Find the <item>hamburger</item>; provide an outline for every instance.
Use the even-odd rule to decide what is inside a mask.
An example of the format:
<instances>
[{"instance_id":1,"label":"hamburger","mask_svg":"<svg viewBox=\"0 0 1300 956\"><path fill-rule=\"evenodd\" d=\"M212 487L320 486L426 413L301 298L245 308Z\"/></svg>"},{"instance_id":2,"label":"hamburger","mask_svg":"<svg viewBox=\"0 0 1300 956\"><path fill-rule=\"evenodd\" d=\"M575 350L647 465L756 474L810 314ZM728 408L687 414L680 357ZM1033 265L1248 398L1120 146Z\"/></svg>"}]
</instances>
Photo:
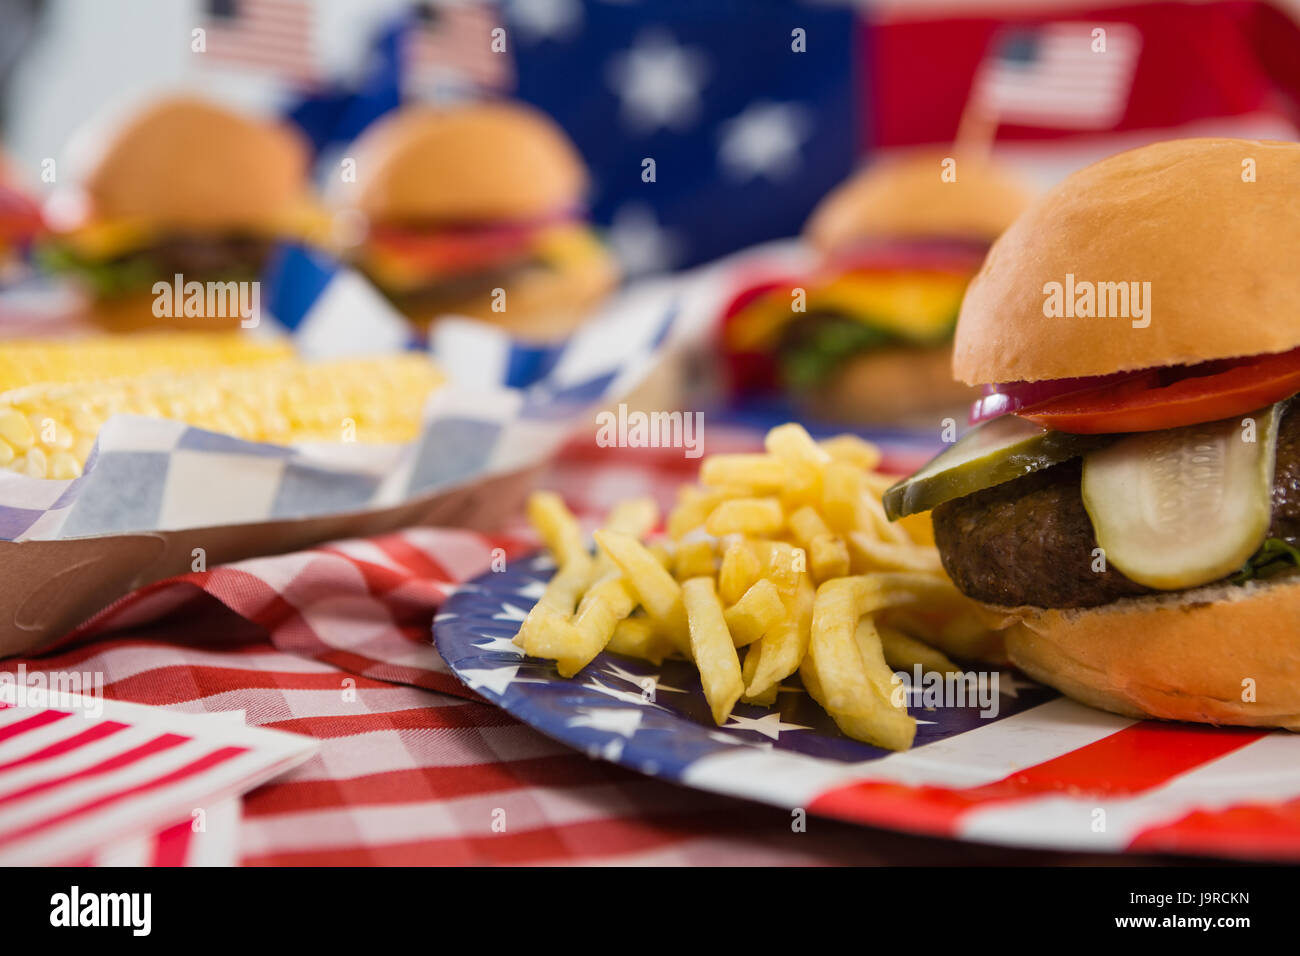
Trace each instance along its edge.
<instances>
[{"instance_id":1,"label":"hamburger","mask_svg":"<svg viewBox=\"0 0 1300 956\"><path fill-rule=\"evenodd\" d=\"M400 109L373 124L354 145L357 180L348 202L365 226L352 252L353 261L400 311L421 329L441 315L456 314L493 322L522 337L546 340L565 336L619 280L614 261L583 218L583 200L588 187L587 171L575 147L551 119L531 107L507 101L489 101L443 109L419 106Z\"/></svg>"},{"instance_id":2,"label":"hamburger","mask_svg":"<svg viewBox=\"0 0 1300 956\"><path fill-rule=\"evenodd\" d=\"M816 262L810 274L766 280L743 290L724 312L721 340L733 391L743 395L783 392L820 419L874 423L932 419L934 412L961 406L973 397L970 389L951 379L951 341L962 294L994 238L1029 204L1029 192L1012 174L984 159L957 157L954 166L940 154L923 153L890 159L868 167L827 195L811 215L803 234Z\"/></svg>"},{"instance_id":3,"label":"hamburger","mask_svg":"<svg viewBox=\"0 0 1300 956\"><path fill-rule=\"evenodd\" d=\"M25 263L31 245L43 228L43 222L38 207L20 187L14 169L4 156L0 154L0 289L25 275Z\"/></svg>"},{"instance_id":4,"label":"hamburger","mask_svg":"<svg viewBox=\"0 0 1300 956\"><path fill-rule=\"evenodd\" d=\"M152 101L100 136L89 130L82 136L84 169L78 213L40 252L46 266L77 279L91 297L90 316L113 331L155 326L213 328L238 325L240 316L155 317L153 283L182 275L185 282L258 280L277 241L324 238L331 225L308 197L308 149L292 129L251 118L197 98L177 96Z\"/></svg>"},{"instance_id":5,"label":"hamburger","mask_svg":"<svg viewBox=\"0 0 1300 956\"><path fill-rule=\"evenodd\" d=\"M943 565L960 591L1003 613L1009 658L1029 675L1085 703L1128 716L1300 729L1300 491L1300 273L1293 259L1300 236L1300 144L1229 139L1191 139L1155 144L1108 158L1069 177L1022 215L995 243L965 295L956 331L953 366L956 379L984 389L971 414L978 425L922 469L886 492L886 508L892 519L929 510Z\"/></svg>"}]
</instances>

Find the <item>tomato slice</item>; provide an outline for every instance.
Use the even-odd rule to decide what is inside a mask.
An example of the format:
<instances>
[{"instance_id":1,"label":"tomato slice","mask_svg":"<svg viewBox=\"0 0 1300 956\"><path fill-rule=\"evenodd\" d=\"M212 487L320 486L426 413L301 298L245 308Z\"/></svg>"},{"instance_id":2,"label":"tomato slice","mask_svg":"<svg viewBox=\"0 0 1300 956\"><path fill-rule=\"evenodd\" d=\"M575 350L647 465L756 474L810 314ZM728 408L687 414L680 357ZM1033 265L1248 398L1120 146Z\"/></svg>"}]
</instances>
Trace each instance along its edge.
<instances>
[{"instance_id":1,"label":"tomato slice","mask_svg":"<svg viewBox=\"0 0 1300 956\"><path fill-rule=\"evenodd\" d=\"M533 225L509 225L475 229L433 230L426 232L395 228L376 228L371 235L372 243L413 266L435 272L454 272L501 263L525 256L538 230Z\"/></svg>"},{"instance_id":2,"label":"tomato slice","mask_svg":"<svg viewBox=\"0 0 1300 956\"><path fill-rule=\"evenodd\" d=\"M1116 384L1059 396L1019 410L1014 413L1049 429L1078 434L1122 433L1160 430L1221 419L1250 412L1300 392L1300 348L1286 352L1236 360L1224 370L1223 363L1208 363L1209 374L1191 374L1169 382L1173 369L1152 369Z\"/></svg>"}]
</instances>

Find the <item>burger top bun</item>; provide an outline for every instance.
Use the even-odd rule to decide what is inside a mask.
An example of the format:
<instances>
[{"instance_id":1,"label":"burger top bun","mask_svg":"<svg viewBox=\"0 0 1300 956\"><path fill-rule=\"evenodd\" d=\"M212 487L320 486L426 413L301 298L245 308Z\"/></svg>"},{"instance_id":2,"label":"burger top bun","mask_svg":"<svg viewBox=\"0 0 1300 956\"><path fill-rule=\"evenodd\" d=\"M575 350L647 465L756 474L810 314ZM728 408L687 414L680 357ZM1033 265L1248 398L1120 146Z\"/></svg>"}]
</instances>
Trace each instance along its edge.
<instances>
[{"instance_id":1,"label":"burger top bun","mask_svg":"<svg viewBox=\"0 0 1300 956\"><path fill-rule=\"evenodd\" d=\"M1300 345L1300 274L1295 257L1300 244L1300 143L1205 138L1163 142L1115 155L1071 175L1032 206L995 243L965 295L955 336L954 374L965 383L979 384L1066 378L1288 350ZM1077 283L1150 283L1146 318L1045 316L1046 284L1067 282L1067 274Z\"/></svg>"},{"instance_id":2,"label":"burger top bun","mask_svg":"<svg viewBox=\"0 0 1300 956\"><path fill-rule=\"evenodd\" d=\"M92 152L84 182L95 218L138 218L157 224L186 228L234 228L259 221L301 198L306 183L307 151L301 139L289 129L242 115L197 98L178 96L158 100L128 117L110 136L90 145Z\"/></svg>"},{"instance_id":3,"label":"burger top bun","mask_svg":"<svg viewBox=\"0 0 1300 956\"><path fill-rule=\"evenodd\" d=\"M373 124L356 144L358 188L356 205L371 221L465 222L530 219L573 209L581 204L588 178L582 159L562 130L546 115L520 103L494 101L447 108L411 107L396 111Z\"/></svg>"},{"instance_id":4,"label":"burger top bun","mask_svg":"<svg viewBox=\"0 0 1300 956\"><path fill-rule=\"evenodd\" d=\"M950 154L928 152L891 158L871 165L830 192L815 209L804 232L812 245L825 254L865 239L945 237L990 241L1003 231L1030 203L1031 193L1016 177L986 159L955 155L954 181L944 181L944 161Z\"/></svg>"}]
</instances>

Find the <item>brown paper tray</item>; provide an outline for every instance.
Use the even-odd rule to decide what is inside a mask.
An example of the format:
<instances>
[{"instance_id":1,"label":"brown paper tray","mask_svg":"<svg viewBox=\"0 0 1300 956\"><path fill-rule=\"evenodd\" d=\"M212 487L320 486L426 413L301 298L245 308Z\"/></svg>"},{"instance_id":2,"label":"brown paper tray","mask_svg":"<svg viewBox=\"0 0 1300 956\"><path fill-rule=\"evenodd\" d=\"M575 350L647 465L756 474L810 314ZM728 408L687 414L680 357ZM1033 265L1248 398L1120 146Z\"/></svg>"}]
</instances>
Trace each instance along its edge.
<instances>
[{"instance_id":1,"label":"brown paper tray","mask_svg":"<svg viewBox=\"0 0 1300 956\"><path fill-rule=\"evenodd\" d=\"M540 465L429 494L394 507L317 517L169 531L119 534L53 541L0 542L0 657L32 653L60 637L119 598L140 587L191 570L193 548L204 548L207 567L262 555L286 553L331 540L379 534L410 526L444 526L486 531L499 527L501 519L518 510L541 469Z\"/></svg>"}]
</instances>

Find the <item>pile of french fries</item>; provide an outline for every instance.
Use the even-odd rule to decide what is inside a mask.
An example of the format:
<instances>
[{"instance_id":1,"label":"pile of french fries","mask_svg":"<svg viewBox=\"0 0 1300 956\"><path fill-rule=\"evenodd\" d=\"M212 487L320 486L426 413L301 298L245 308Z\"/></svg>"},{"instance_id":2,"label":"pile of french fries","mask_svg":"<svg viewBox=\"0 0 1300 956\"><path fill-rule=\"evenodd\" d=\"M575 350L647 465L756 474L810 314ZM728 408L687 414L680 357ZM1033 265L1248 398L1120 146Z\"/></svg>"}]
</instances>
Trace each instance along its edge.
<instances>
[{"instance_id":1,"label":"pile of french fries","mask_svg":"<svg viewBox=\"0 0 1300 956\"><path fill-rule=\"evenodd\" d=\"M999 638L980 607L959 593L942 571L926 514L891 525L879 500L893 479L875 471L881 456L873 445L851 434L817 442L798 424L784 424L766 434L765 453L714 455L702 461L699 487L684 486L666 524L667 537L648 539L660 520L654 500L642 497L617 504L594 536L597 551L590 551L579 523L555 493L537 492L529 500L529 518L554 557L558 568L514 640L529 656L554 660L560 675L572 678L604 650L658 662L675 655L694 662L715 723L724 725L737 701L772 707L780 693L801 690L782 683L794 675L847 736L889 749L908 749L915 737L916 721L907 712L905 689L893 670L958 671L948 655L985 660L1001 658Z\"/></svg>"}]
</instances>

